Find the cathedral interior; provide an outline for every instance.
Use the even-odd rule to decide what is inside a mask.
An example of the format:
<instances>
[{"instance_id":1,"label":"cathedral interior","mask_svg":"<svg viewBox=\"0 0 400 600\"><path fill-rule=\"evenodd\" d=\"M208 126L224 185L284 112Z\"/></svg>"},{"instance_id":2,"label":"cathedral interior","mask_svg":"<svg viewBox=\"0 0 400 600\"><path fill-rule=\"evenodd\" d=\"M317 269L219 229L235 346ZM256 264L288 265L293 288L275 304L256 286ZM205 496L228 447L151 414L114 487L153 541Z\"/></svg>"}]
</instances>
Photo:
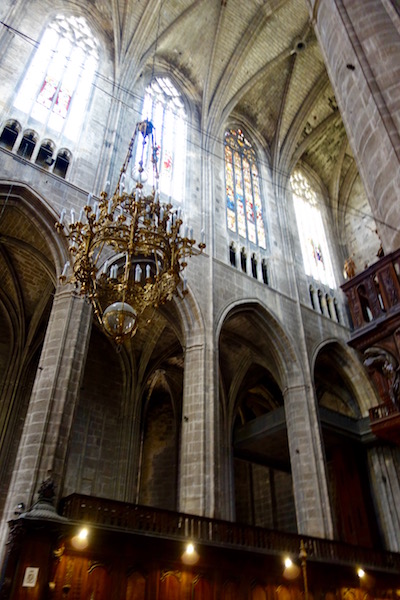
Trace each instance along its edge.
<instances>
[{"instance_id":1,"label":"cathedral interior","mask_svg":"<svg viewBox=\"0 0 400 600\"><path fill-rule=\"evenodd\" d=\"M400 110L400 5L395 0L1 0L0 15L0 545L2 598L13 600L212 600L363 600L400 597Z\"/></svg>"}]
</instances>

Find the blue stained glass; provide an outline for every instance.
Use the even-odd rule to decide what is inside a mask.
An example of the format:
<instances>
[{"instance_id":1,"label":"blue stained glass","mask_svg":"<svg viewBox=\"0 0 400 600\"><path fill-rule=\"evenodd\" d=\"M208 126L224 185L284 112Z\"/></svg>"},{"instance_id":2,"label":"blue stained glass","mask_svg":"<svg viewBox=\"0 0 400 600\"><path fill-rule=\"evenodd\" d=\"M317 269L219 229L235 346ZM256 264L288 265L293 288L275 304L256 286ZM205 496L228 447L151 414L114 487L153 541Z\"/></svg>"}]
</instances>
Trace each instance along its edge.
<instances>
[{"instance_id":1,"label":"blue stained glass","mask_svg":"<svg viewBox=\"0 0 400 600\"><path fill-rule=\"evenodd\" d=\"M265 249L265 233L264 229L258 172L255 153L250 143L244 135L241 129L225 131L225 170L226 204L228 228L237 233L251 242Z\"/></svg>"}]
</instances>

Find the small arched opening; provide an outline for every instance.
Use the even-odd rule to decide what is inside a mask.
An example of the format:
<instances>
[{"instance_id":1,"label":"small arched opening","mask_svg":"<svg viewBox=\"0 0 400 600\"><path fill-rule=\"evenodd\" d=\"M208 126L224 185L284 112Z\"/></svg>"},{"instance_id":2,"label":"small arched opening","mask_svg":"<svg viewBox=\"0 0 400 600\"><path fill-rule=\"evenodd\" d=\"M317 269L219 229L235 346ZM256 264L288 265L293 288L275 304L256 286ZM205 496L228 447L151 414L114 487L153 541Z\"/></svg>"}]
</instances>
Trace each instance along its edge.
<instances>
[{"instance_id":1,"label":"small arched opening","mask_svg":"<svg viewBox=\"0 0 400 600\"><path fill-rule=\"evenodd\" d=\"M54 164L53 154L54 150L54 144L51 140L47 139L42 142L39 150L35 163L41 167L48 168Z\"/></svg>"},{"instance_id":2,"label":"small arched opening","mask_svg":"<svg viewBox=\"0 0 400 600\"><path fill-rule=\"evenodd\" d=\"M4 147L9 150L12 150L16 141L17 137L21 130L20 124L15 120L10 120L6 122L6 123L0 136L0 145Z\"/></svg>"},{"instance_id":3,"label":"small arched opening","mask_svg":"<svg viewBox=\"0 0 400 600\"><path fill-rule=\"evenodd\" d=\"M70 151L64 148L58 151L55 161L53 171L54 174L60 177L65 178L71 161L72 156Z\"/></svg>"},{"instance_id":4,"label":"small arched opening","mask_svg":"<svg viewBox=\"0 0 400 600\"><path fill-rule=\"evenodd\" d=\"M38 138L38 136L36 132L32 130L26 130L23 135L22 139L17 151L17 154L23 158L30 160L34 151Z\"/></svg>"}]
</instances>

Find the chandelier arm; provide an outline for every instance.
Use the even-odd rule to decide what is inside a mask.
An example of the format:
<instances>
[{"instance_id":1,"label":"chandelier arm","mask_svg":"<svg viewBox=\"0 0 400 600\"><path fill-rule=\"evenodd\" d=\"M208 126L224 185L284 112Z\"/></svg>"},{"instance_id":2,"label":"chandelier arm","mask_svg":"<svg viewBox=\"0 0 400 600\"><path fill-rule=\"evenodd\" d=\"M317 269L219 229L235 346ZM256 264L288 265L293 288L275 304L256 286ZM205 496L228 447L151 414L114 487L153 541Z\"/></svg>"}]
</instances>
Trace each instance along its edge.
<instances>
[{"instance_id":1,"label":"chandelier arm","mask_svg":"<svg viewBox=\"0 0 400 600\"><path fill-rule=\"evenodd\" d=\"M114 199L118 197L121 191L123 181L128 168L129 163L132 157L133 149L137 134L139 130L140 123L137 123L136 125L129 144L127 153L123 164L121 168L116 188L114 193L112 197L113 203L117 204ZM107 193L105 193L105 200L107 197ZM102 196L104 193L102 191Z\"/></svg>"},{"instance_id":2,"label":"chandelier arm","mask_svg":"<svg viewBox=\"0 0 400 600\"><path fill-rule=\"evenodd\" d=\"M141 153L141 155L139 163L139 171L143 172L144 157L145 147L147 143L147 140L145 136L143 138Z\"/></svg>"},{"instance_id":3,"label":"chandelier arm","mask_svg":"<svg viewBox=\"0 0 400 600\"><path fill-rule=\"evenodd\" d=\"M158 158L157 154L159 149L157 148L155 136L154 131L154 129L152 129L151 136L151 140L153 151L153 155L152 159L154 175L154 180L157 184L157 189L158 187L159 174L158 165Z\"/></svg>"},{"instance_id":4,"label":"chandelier arm","mask_svg":"<svg viewBox=\"0 0 400 600\"><path fill-rule=\"evenodd\" d=\"M136 203L134 212L132 216L132 221L130 227L130 232L128 245L126 255L126 259L124 271L123 284L123 291L122 302L125 302L127 289L128 289L129 275L131 270L132 262L132 257L134 249L134 241L135 233L137 229L138 217L138 207Z\"/></svg>"},{"instance_id":5,"label":"chandelier arm","mask_svg":"<svg viewBox=\"0 0 400 600\"><path fill-rule=\"evenodd\" d=\"M99 260L101 254L104 248L106 241L107 240L101 241L100 248L95 259L93 263L93 266L96 270L97 268L97 264Z\"/></svg>"},{"instance_id":6,"label":"chandelier arm","mask_svg":"<svg viewBox=\"0 0 400 600\"><path fill-rule=\"evenodd\" d=\"M160 272L158 257L157 253L156 246L153 239L153 242L151 250L152 254L153 254L155 266L156 276L159 276Z\"/></svg>"}]
</instances>

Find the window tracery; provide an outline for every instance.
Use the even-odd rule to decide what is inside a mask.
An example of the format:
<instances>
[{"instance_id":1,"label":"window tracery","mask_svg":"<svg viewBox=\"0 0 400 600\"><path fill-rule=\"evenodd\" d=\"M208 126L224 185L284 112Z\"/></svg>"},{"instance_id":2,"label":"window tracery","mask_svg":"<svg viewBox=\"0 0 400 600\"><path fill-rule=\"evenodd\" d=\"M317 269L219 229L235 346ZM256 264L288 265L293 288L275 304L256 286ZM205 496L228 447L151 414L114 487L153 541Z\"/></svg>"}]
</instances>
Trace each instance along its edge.
<instances>
[{"instance_id":1,"label":"window tracery","mask_svg":"<svg viewBox=\"0 0 400 600\"><path fill-rule=\"evenodd\" d=\"M226 201L227 221L228 229L262 248L266 249L266 241L262 205L258 169L255 151L241 129L231 129L225 132L225 169Z\"/></svg>"},{"instance_id":2,"label":"window tracery","mask_svg":"<svg viewBox=\"0 0 400 600\"><path fill-rule=\"evenodd\" d=\"M93 79L98 62L98 45L83 17L65 17L59 14L47 27L32 60L15 101L14 106L55 131L63 133L70 139L75 139L78 135L90 93Z\"/></svg>"},{"instance_id":3,"label":"window tracery","mask_svg":"<svg viewBox=\"0 0 400 600\"><path fill-rule=\"evenodd\" d=\"M317 196L306 177L299 171L295 171L290 179L291 186L293 194L295 211L301 246L304 268L307 275L311 276L316 280L332 288L336 287L330 255L322 219L321 213L318 207Z\"/></svg>"},{"instance_id":4,"label":"window tracery","mask_svg":"<svg viewBox=\"0 0 400 600\"><path fill-rule=\"evenodd\" d=\"M186 135L186 113L182 96L168 77L154 77L146 89L142 111L142 120L147 119L151 121L155 129L156 139L159 150L158 157L159 173L160 177L159 182L160 192L177 201L182 201L185 181ZM143 166L149 177L149 183L153 186L153 171L151 165L151 156L150 148L147 148L143 160ZM139 162L141 154L141 148L140 143L137 148L137 158L135 162Z\"/></svg>"}]
</instances>

